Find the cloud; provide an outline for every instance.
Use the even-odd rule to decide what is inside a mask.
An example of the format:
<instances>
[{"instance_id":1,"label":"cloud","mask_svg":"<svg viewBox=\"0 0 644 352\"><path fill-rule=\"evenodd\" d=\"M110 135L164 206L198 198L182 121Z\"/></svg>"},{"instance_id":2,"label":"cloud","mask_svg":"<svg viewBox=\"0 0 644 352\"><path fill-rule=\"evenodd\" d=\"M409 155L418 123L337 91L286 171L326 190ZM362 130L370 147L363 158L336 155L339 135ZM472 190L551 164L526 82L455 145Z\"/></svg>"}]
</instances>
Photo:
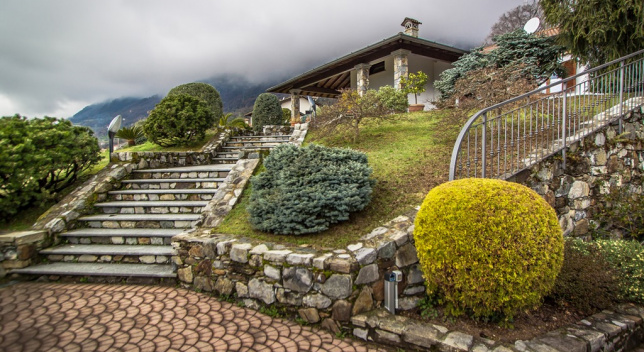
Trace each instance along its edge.
<instances>
[{"instance_id":1,"label":"cloud","mask_svg":"<svg viewBox=\"0 0 644 352\"><path fill-rule=\"evenodd\" d=\"M370 1L245 1L191 0L187 1L153 0L117 0L105 1L61 0L3 0L0 4L0 115L19 113L30 116L53 115L68 117L77 111L77 107L112 98L163 94L176 85L222 74L238 74L256 82L289 77L388 37L402 30L400 24L405 16L421 20L420 37L466 49L480 44L500 14L524 2L520 0L453 0L449 2L432 0Z\"/></svg>"}]
</instances>

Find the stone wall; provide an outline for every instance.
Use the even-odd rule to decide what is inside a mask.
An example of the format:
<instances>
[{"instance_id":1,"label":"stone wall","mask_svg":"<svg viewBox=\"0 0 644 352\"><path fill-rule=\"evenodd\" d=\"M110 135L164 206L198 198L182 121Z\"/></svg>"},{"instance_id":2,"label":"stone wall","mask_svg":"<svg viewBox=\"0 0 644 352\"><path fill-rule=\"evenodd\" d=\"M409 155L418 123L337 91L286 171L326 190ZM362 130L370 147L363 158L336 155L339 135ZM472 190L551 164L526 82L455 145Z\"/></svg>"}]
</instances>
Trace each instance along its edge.
<instances>
[{"instance_id":1,"label":"stone wall","mask_svg":"<svg viewBox=\"0 0 644 352\"><path fill-rule=\"evenodd\" d=\"M26 267L36 262L38 250L45 248L51 244L50 236L47 231L42 230L38 231L22 231L16 232L0 233L0 279L6 276L7 271L14 269L18 269Z\"/></svg>"},{"instance_id":2,"label":"stone wall","mask_svg":"<svg viewBox=\"0 0 644 352\"><path fill-rule=\"evenodd\" d=\"M350 327L351 317L371 310L382 305L383 297L384 272L397 268L403 272L403 281L398 284L400 296L400 309L407 310L414 308L425 293L424 282L413 242L413 220L402 215L365 236L358 242L341 249L322 251L304 247L268 244L220 234L211 234L209 229L201 229L191 234L186 233L173 237L173 244L177 250L177 255L173 259L178 268L177 273L182 286L200 291L213 292L225 296L234 295L247 306L257 309L262 305L277 305L297 314L308 323L319 323L333 331L338 331L340 326Z\"/></svg>"},{"instance_id":3,"label":"stone wall","mask_svg":"<svg viewBox=\"0 0 644 352\"><path fill-rule=\"evenodd\" d=\"M593 218L606 206L606 196L617 187L636 194L642 194L643 189L644 157L644 135L643 114L640 110L628 114L623 123L623 134L618 134L618 121L570 146L566 160L566 169L562 169L562 159L559 153L510 180L529 186L544 197L557 212L564 234L577 237L587 236L591 228L599 225ZM623 234L617 229L612 229L613 236L619 238Z\"/></svg>"},{"instance_id":4,"label":"stone wall","mask_svg":"<svg viewBox=\"0 0 644 352\"><path fill-rule=\"evenodd\" d=\"M355 327L353 331L354 335L363 339L377 342L438 351L505 352L516 352L539 351L556 352L619 351L630 350L638 345L644 336L643 320L644 316L644 308L627 303L616 307L614 311L603 311L569 326L553 331L526 341L519 340L512 344L506 344L448 329L444 326L433 324L423 324L405 317L394 316L383 310L377 310L352 317L352 322Z\"/></svg>"}]
</instances>

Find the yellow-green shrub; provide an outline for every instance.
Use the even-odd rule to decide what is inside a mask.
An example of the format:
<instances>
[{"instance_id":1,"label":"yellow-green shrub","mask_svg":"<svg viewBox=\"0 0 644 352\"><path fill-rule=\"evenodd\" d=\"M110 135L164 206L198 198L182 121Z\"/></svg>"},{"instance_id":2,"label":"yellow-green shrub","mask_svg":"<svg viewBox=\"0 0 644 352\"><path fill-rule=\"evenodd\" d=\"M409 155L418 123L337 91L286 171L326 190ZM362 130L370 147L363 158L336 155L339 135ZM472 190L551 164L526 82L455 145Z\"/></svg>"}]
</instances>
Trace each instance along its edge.
<instances>
[{"instance_id":1,"label":"yellow-green shrub","mask_svg":"<svg viewBox=\"0 0 644 352\"><path fill-rule=\"evenodd\" d=\"M538 307L543 296L551 290L563 261L563 237L555 212L537 193L522 185L498 180L482 179L463 179L443 184L431 190L426 197L416 218L414 236L421 267L427 284L428 295L438 297L439 301L445 304L447 314L456 315L467 313L477 317L501 316L509 322L518 311Z\"/></svg>"}]
</instances>

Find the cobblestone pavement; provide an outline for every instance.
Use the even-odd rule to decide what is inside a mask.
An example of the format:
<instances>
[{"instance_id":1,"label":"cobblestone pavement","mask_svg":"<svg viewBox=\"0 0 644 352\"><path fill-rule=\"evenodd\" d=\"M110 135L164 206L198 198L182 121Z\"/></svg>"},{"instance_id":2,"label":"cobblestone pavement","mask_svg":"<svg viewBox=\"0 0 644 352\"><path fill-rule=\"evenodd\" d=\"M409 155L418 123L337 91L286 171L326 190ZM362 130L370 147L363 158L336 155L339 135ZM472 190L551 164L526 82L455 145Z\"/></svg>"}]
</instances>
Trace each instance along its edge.
<instances>
[{"instance_id":1,"label":"cobblestone pavement","mask_svg":"<svg viewBox=\"0 0 644 352\"><path fill-rule=\"evenodd\" d=\"M289 321L278 319L201 294L186 290L169 287L86 284L22 283L0 288L0 351L219 351L386 351L349 339L339 339L325 331L304 327Z\"/></svg>"}]
</instances>

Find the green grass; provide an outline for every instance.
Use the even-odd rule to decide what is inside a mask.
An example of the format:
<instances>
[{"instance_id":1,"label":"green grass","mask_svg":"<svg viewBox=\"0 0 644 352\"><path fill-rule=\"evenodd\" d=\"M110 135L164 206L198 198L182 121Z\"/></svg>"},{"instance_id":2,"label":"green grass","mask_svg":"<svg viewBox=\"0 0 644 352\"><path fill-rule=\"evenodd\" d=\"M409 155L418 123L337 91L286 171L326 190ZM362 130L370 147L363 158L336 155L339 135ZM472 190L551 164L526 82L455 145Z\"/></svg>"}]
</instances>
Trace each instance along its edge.
<instances>
[{"instance_id":1,"label":"green grass","mask_svg":"<svg viewBox=\"0 0 644 352\"><path fill-rule=\"evenodd\" d=\"M200 140L185 146L181 146L163 147L159 145L153 143L149 141L139 145L118 149L114 152L166 152L170 151L177 152L200 151L203 146L211 139L217 135L218 130L214 129L207 130L204 138Z\"/></svg>"},{"instance_id":2,"label":"green grass","mask_svg":"<svg viewBox=\"0 0 644 352\"><path fill-rule=\"evenodd\" d=\"M351 215L350 220L336 225L325 231L314 235L285 236L275 235L254 230L249 223L246 208L249 204L250 186L243 192L239 202L215 231L219 233L226 233L240 235L265 242L288 243L299 245L310 245L316 248L332 248L343 247L355 241L372 230L397 216L409 213L414 207L420 205L428 191L435 186L447 180L450 153L453 143L437 135L439 124L445 113L441 111L434 111L398 115L393 119L379 123L371 122L362 127L359 141L355 143L351 142L351 132L337 134L330 137L320 138L315 131L310 131L305 143L317 143L334 147L347 147L365 152L374 171L373 176L377 181L371 203L362 211Z\"/></svg>"}]
</instances>

